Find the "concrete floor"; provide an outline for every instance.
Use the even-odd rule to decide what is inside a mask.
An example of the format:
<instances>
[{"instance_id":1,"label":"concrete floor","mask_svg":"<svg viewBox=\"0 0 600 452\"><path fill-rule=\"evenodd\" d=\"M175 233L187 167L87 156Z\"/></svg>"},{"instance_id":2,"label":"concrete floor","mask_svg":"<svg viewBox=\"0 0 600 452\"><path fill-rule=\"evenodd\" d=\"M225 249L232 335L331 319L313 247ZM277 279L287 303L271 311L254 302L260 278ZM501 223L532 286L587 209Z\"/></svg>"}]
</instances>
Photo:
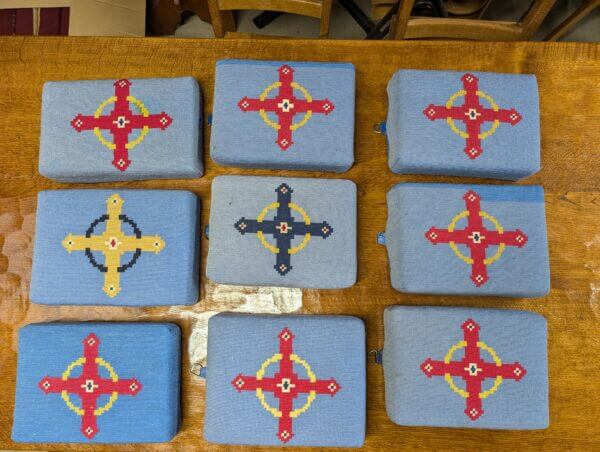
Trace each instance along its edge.
<instances>
[{"instance_id":1,"label":"concrete floor","mask_svg":"<svg viewBox=\"0 0 600 452\"><path fill-rule=\"evenodd\" d=\"M317 19L288 14L281 16L262 30L256 28L252 20L260 11L239 11L237 15L238 21L238 32L245 33L284 36L296 38L313 38L318 36L319 23ZM365 33L344 9L338 4L334 3L331 20L331 26L330 39L364 39ZM494 0L483 18L499 20L518 20L527 8L530 3L522 0ZM561 39L565 41L588 41L595 42L600 41L600 8L598 8L574 28L569 34ZM542 25L534 39L541 39L559 24L581 4L581 0L559 0ZM175 37L191 37L206 38L214 36L211 25L201 21L197 16L193 16L176 30ZM368 14L370 13L370 0L354 0L360 8Z\"/></svg>"}]
</instances>

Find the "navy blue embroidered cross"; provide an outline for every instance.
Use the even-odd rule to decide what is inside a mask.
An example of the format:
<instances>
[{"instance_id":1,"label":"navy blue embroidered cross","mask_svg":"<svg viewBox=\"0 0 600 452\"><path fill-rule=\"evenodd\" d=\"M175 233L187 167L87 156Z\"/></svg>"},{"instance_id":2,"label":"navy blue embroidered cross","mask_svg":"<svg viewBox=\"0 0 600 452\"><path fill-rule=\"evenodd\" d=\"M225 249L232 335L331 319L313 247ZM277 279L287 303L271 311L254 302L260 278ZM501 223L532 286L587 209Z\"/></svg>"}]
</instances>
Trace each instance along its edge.
<instances>
[{"instance_id":1,"label":"navy blue embroidered cross","mask_svg":"<svg viewBox=\"0 0 600 452\"><path fill-rule=\"evenodd\" d=\"M252 233L256 234L262 245L268 250L276 255L275 269L282 277L292 270L291 261L291 255L295 254L305 248L311 237L316 236L325 239L333 233L333 228L325 221L318 223L312 223L310 218L302 208L293 203L291 199L293 191L289 185L283 183L275 190L277 194L277 201L265 207L258 216L256 220L250 220L243 217L238 220L234 226L241 234ZM264 220L269 210L276 210L273 220ZM273 236L276 242L275 246L265 240L264 234ZM303 237L302 242L296 246L292 246L292 242L295 237ZM293 211L301 217L303 221L297 221L292 215Z\"/></svg>"}]
</instances>

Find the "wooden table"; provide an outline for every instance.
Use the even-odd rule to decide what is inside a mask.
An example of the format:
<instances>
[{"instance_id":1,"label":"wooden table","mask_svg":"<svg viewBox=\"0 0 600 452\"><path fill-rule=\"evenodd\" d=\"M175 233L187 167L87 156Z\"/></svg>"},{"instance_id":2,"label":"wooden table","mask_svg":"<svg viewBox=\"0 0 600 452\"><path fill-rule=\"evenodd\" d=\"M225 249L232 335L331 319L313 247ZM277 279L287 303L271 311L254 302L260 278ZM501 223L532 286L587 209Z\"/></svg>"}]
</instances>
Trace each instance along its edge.
<instances>
[{"instance_id":1,"label":"wooden table","mask_svg":"<svg viewBox=\"0 0 600 452\"><path fill-rule=\"evenodd\" d=\"M121 39L99 38L0 38L0 45L0 266L0 448L36 448L10 442L18 328L27 323L43 320L171 320L183 327L182 430L169 445L117 447L121 450L223 450L227 448L208 445L202 440L204 381L189 372L190 364L203 358L207 317L213 312L232 309L257 311L350 314L363 318L367 324L367 349L381 348L383 339L382 314L384 306L395 304L495 307L532 310L544 314L549 323L550 429L530 432L398 427L385 414L382 367L368 364L368 409L367 448L389 450L401 447L480 449L484 447L505 448L600 448L600 181L600 46L596 44L554 43L518 43L342 41ZM77 186L56 183L40 176L37 171L41 89L45 80L194 75L200 82L205 96L205 114L211 110L215 60L229 58L344 61L356 64L356 163L350 171L340 175L285 171L291 176L340 177L353 179L359 187L359 275L357 285L345 290L317 290L238 288L215 285L202 276L202 301L191 307L123 308L91 307L47 307L31 304L28 299L36 192L41 190ZM394 71L400 68L443 69L536 73L541 98L542 171L523 183L542 183L546 191L552 282L551 295L538 299L515 299L403 295L391 289L385 248L376 244L376 234L384 229L386 218L386 193L393 184L404 181L455 181L448 177L398 176L387 170L385 137L373 133L373 124L385 118L387 103L385 86ZM268 171L250 171L217 167L208 158L208 138L205 142L206 175L202 179L102 184L97 186L189 189L203 198L202 225L208 222L211 179L220 174L273 174ZM204 263L209 243L202 237L202 257ZM65 445L46 447L65 451Z\"/></svg>"}]
</instances>

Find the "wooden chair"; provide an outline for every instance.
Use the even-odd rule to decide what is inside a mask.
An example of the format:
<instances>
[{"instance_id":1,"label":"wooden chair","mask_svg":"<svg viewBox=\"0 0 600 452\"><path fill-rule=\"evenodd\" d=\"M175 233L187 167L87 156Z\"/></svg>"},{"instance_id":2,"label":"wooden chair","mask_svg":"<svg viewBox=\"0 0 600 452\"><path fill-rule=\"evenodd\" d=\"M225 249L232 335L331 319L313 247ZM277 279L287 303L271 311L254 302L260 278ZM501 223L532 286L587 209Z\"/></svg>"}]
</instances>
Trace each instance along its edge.
<instances>
[{"instance_id":1,"label":"wooden chair","mask_svg":"<svg viewBox=\"0 0 600 452\"><path fill-rule=\"evenodd\" d=\"M224 37L226 32L234 32L236 28L233 11L238 10L262 10L283 12L318 18L321 20L319 37L324 38L328 36L329 30L331 10L333 0L208 0L208 3L215 37Z\"/></svg>"},{"instance_id":2,"label":"wooden chair","mask_svg":"<svg viewBox=\"0 0 600 452\"><path fill-rule=\"evenodd\" d=\"M475 19L445 18L411 17L410 14L415 0L400 0L399 10L392 27L391 35L392 39L435 38L465 39L495 41L506 41L529 40L538 28L557 0L533 0L529 9L518 22L498 21Z\"/></svg>"},{"instance_id":3,"label":"wooden chair","mask_svg":"<svg viewBox=\"0 0 600 452\"><path fill-rule=\"evenodd\" d=\"M600 0L585 0L577 10L566 19L545 38L546 41L554 41L559 39L572 29L576 24L600 5Z\"/></svg>"}]
</instances>

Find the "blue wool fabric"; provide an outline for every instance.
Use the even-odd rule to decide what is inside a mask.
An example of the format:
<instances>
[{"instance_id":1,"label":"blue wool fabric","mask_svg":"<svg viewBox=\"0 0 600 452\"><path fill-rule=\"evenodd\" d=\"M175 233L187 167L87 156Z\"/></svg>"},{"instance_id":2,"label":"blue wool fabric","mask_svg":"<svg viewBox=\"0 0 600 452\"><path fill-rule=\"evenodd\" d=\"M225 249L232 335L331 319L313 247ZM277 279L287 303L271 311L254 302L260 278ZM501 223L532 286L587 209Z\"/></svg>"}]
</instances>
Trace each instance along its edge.
<instances>
[{"instance_id":1,"label":"blue wool fabric","mask_svg":"<svg viewBox=\"0 0 600 452\"><path fill-rule=\"evenodd\" d=\"M392 421L402 426L425 426L523 430L547 428L549 423L548 401L547 327L545 318L535 313L518 311L464 308L391 306L384 312L385 345L383 356L385 379L385 395L387 412Z\"/></svg>"},{"instance_id":2,"label":"blue wool fabric","mask_svg":"<svg viewBox=\"0 0 600 452\"><path fill-rule=\"evenodd\" d=\"M354 161L354 131L355 75L354 65L347 63L286 62L241 60L222 60L217 63L216 68L210 151L212 159L219 165L255 168L290 169L343 172L349 169Z\"/></svg>"},{"instance_id":3,"label":"blue wool fabric","mask_svg":"<svg viewBox=\"0 0 600 452\"><path fill-rule=\"evenodd\" d=\"M388 214L386 238L392 286L400 292L461 295L495 295L513 297L538 297L548 294L550 283L544 196L541 186L464 185L407 183L395 185L387 194Z\"/></svg>"},{"instance_id":4,"label":"blue wool fabric","mask_svg":"<svg viewBox=\"0 0 600 452\"><path fill-rule=\"evenodd\" d=\"M30 298L35 303L58 305L112 305L135 306L194 304L197 300L199 291L199 199L192 192L171 190L64 190L39 192L38 200Z\"/></svg>"},{"instance_id":5,"label":"blue wool fabric","mask_svg":"<svg viewBox=\"0 0 600 452\"><path fill-rule=\"evenodd\" d=\"M224 444L271 445L275 446L358 447L363 445L365 433L366 399L365 366L365 332L362 320L346 316L285 316L249 315L224 313L212 317L209 322L204 438L211 442Z\"/></svg>"},{"instance_id":6,"label":"blue wool fabric","mask_svg":"<svg viewBox=\"0 0 600 452\"><path fill-rule=\"evenodd\" d=\"M393 172L403 174L436 174L517 180L535 173L540 170L540 145L538 89L536 78L532 75L474 72L398 70L388 84L388 114L386 126L387 131L389 166Z\"/></svg>"},{"instance_id":7,"label":"blue wool fabric","mask_svg":"<svg viewBox=\"0 0 600 452\"><path fill-rule=\"evenodd\" d=\"M12 439L17 442L38 443L131 443L168 441L177 433L179 420L180 354L180 331L177 325L165 323L91 323L47 323L28 325L19 331L17 379Z\"/></svg>"},{"instance_id":8,"label":"blue wool fabric","mask_svg":"<svg viewBox=\"0 0 600 452\"><path fill-rule=\"evenodd\" d=\"M63 182L94 182L176 178L197 178L203 175L202 148L202 107L201 94L197 81L192 77L174 78L124 79L51 82L45 82L42 97L42 103L39 171L43 176Z\"/></svg>"},{"instance_id":9,"label":"blue wool fabric","mask_svg":"<svg viewBox=\"0 0 600 452\"><path fill-rule=\"evenodd\" d=\"M220 176L213 180L210 219L209 251L207 265L207 275L209 279L222 284L320 288L343 288L355 284L357 270L356 187L353 182L346 180L308 179L301 178Z\"/></svg>"}]
</instances>

